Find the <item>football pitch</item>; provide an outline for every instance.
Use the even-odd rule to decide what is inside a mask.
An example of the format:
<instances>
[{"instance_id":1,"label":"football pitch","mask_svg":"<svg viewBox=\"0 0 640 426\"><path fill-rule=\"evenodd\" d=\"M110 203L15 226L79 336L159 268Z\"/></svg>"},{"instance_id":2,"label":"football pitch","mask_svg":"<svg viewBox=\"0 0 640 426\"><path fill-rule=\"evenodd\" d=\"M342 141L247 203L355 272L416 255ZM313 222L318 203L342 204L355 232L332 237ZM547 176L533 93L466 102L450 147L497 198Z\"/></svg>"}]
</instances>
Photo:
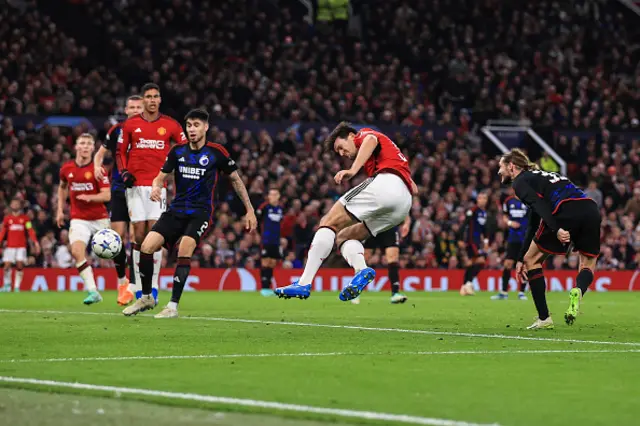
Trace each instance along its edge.
<instances>
[{"instance_id":1,"label":"football pitch","mask_svg":"<svg viewBox=\"0 0 640 426\"><path fill-rule=\"evenodd\" d=\"M525 425L631 425L640 422L640 333L638 315L640 296L635 293L588 293L575 326L567 327L562 319L569 299L565 293L550 293L549 302L556 329L533 332L523 329L533 322L534 310L531 300L490 301L488 293L462 299L457 293L410 293L406 305L390 305L386 294L364 292L360 306L339 302L335 293L316 293L308 301L265 298L253 293L185 293L179 319L154 320L148 312L130 319L121 315L113 293L106 292L103 304L82 306L83 293L36 293L0 294L0 423L10 425L119 425L139 423L162 425L320 425L324 424ZM169 293L161 293L161 306L169 300Z\"/></svg>"}]
</instances>

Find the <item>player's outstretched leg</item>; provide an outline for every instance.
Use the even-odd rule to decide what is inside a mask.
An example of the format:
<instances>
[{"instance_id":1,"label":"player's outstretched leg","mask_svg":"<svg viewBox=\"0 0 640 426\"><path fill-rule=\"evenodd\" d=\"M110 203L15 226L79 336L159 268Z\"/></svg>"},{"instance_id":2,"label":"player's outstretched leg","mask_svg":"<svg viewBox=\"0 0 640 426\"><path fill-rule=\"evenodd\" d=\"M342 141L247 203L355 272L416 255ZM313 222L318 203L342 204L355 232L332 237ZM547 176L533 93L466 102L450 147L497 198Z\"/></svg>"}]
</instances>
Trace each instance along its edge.
<instances>
[{"instance_id":1,"label":"player's outstretched leg","mask_svg":"<svg viewBox=\"0 0 640 426\"><path fill-rule=\"evenodd\" d=\"M572 325L575 321L579 313L580 304L584 295L593 281L594 277L593 271L590 267L582 265L595 266L595 258L592 262L590 258L584 262L581 258L581 268L576 278L577 287L573 288L569 293L570 303L565 315L565 321L568 325Z\"/></svg>"},{"instance_id":2,"label":"player's outstretched leg","mask_svg":"<svg viewBox=\"0 0 640 426\"><path fill-rule=\"evenodd\" d=\"M155 308L156 304L155 300L152 295L152 282L154 270L154 254L164 243L164 238L159 232L151 231L145 238L140 248L139 276L141 281L142 290L142 295L133 305L129 306L123 310L123 315L128 316L135 315L141 312Z\"/></svg>"},{"instance_id":3,"label":"player's outstretched leg","mask_svg":"<svg viewBox=\"0 0 640 426\"><path fill-rule=\"evenodd\" d=\"M97 289L91 265L87 262L86 255L86 251L87 245L91 238L91 231L84 222L76 223L72 220L70 231L71 247L71 253L76 263L77 269L85 285L85 290L89 293L82 303L89 305L101 302L102 298Z\"/></svg>"},{"instance_id":4,"label":"player's outstretched leg","mask_svg":"<svg viewBox=\"0 0 640 426\"><path fill-rule=\"evenodd\" d=\"M554 329L553 321L550 315L546 299L546 284L542 268L542 264L546 256L537 246L533 241L529 249L525 255L523 260L527 270L527 275L529 282L531 293L538 315L533 324L526 328L531 330L544 329Z\"/></svg>"},{"instance_id":5,"label":"player's outstretched leg","mask_svg":"<svg viewBox=\"0 0 640 426\"><path fill-rule=\"evenodd\" d=\"M280 297L288 298L295 297L305 299L310 296L311 286L312 281L323 262L329 255L333 248L336 236L336 232L332 229L325 226L321 226L316 233L312 241L303 273L299 280L288 286L276 288L275 293Z\"/></svg>"},{"instance_id":6,"label":"player's outstretched leg","mask_svg":"<svg viewBox=\"0 0 640 426\"><path fill-rule=\"evenodd\" d=\"M129 281L126 276L127 260L126 248L123 246L119 253L114 259L115 267L118 279L118 292L117 303L122 306L130 304L134 297L134 296L129 287Z\"/></svg>"},{"instance_id":7,"label":"player's outstretched leg","mask_svg":"<svg viewBox=\"0 0 640 426\"><path fill-rule=\"evenodd\" d=\"M177 260L177 265L174 274L171 300L161 312L154 316L156 319L169 318L178 318L178 306L184 288L190 272L190 265L191 261L190 257L183 257L179 256Z\"/></svg>"},{"instance_id":8,"label":"player's outstretched leg","mask_svg":"<svg viewBox=\"0 0 640 426\"><path fill-rule=\"evenodd\" d=\"M11 277L12 273L11 264L9 263L5 263L4 266L4 275L3 286L1 290L0 291L3 292L10 292L11 290Z\"/></svg>"},{"instance_id":9,"label":"player's outstretched leg","mask_svg":"<svg viewBox=\"0 0 640 426\"><path fill-rule=\"evenodd\" d=\"M341 253L349 265L353 267L356 274L349 284L343 289L339 296L339 300L348 301L357 298L367 285L373 281L375 277L375 271L371 268L367 267L364 257L364 248L361 242L357 240L348 240L341 244L340 249ZM353 226L359 226L359 224Z\"/></svg>"}]
</instances>

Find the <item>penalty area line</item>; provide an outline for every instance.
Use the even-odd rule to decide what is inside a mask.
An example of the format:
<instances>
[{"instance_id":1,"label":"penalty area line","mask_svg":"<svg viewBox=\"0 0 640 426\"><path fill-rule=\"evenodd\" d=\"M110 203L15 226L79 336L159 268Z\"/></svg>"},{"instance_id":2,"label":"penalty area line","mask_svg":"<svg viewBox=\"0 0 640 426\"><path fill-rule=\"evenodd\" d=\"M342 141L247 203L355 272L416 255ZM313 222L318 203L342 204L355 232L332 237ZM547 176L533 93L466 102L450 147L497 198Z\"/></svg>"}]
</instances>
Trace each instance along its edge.
<instances>
[{"instance_id":1,"label":"penalty area line","mask_svg":"<svg viewBox=\"0 0 640 426\"><path fill-rule=\"evenodd\" d=\"M185 360L243 358L267 358L290 357L329 357L352 356L434 356L461 355L517 355L522 354L526 355L535 354L603 354L640 353L640 349L629 349L627 350L516 350L476 351L472 350L466 351L410 351L388 352L330 352L308 353L273 353L219 354L181 355L157 355L135 356L100 357L43 358L39 359L0 359L0 364L21 363L49 363L82 362L125 361L154 360Z\"/></svg>"},{"instance_id":2,"label":"penalty area line","mask_svg":"<svg viewBox=\"0 0 640 426\"><path fill-rule=\"evenodd\" d=\"M591 340L569 339L546 337L538 337L511 335L478 333L445 331L392 328L369 327L365 326L314 323L279 321L273 321L252 319L190 316L181 316L178 320L206 321L235 323L264 324L284 326L326 328L382 332L390 332L427 335L462 337L511 340L586 344L630 346L640 347L640 342L601 341ZM49 310L22 310L0 309L0 313L22 313L60 315L87 315L110 316L123 316L119 313L101 312L63 311ZM147 315L138 315L142 317L147 317Z\"/></svg>"},{"instance_id":3,"label":"penalty area line","mask_svg":"<svg viewBox=\"0 0 640 426\"><path fill-rule=\"evenodd\" d=\"M317 414L371 420L438 426L498 426L497 423L489 424L484 424L400 414L396 414L312 406L266 401L196 394L123 387L109 386L35 379L0 376L0 382L48 387L86 390L113 393L117 396L124 394L136 395L202 402L238 406Z\"/></svg>"}]
</instances>

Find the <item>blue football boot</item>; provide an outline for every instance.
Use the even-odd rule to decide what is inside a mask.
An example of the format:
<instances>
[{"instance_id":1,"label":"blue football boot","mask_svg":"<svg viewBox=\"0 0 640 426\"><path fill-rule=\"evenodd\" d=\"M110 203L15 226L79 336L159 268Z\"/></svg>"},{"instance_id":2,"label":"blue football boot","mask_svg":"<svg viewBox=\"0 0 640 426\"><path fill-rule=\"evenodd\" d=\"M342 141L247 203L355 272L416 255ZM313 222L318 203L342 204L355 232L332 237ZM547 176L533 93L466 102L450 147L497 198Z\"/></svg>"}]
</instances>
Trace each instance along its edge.
<instances>
[{"instance_id":1,"label":"blue football boot","mask_svg":"<svg viewBox=\"0 0 640 426\"><path fill-rule=\"evenodd\" d=\"M351 281L342 291L339 296L340 301L348 301L357 298L367 285L373 281L376 275L374 269L370 268L365 268L357 273Z\"/></svg>"},{"instance_id":2,"label":"blue football boot","mask_svg":"<svg viewBox=\"0 0 640 426\"><path fill-rule=\"evenodd\" d=\"M301 299L307 299L310 295L311 288L311 284L305 285L300 285L297 281L292 284L284 287L279 287L274 290L275 294L280 298L288 299L294 297Z\"/></svg>"}]
</instances>

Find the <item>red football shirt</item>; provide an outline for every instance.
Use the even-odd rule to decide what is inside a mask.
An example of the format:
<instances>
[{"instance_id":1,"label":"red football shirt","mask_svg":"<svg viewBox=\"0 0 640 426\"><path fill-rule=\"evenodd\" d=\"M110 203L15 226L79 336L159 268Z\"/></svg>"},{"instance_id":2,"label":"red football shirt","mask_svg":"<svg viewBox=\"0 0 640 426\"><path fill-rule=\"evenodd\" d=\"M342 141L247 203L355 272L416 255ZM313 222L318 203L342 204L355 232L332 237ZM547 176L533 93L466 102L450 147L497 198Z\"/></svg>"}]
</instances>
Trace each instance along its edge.
<instances>
[{"instance_id":1,"label":"red football shirt","mask_svg":"<svg viewBox=\"0 0 640 426\"><path fill-rule=\"evenodd\" d=\"M73 160L64 163L60 171L60 179L68 184L70 197L71 213L71 219L78 219L92 221L108 218L109 216L107 209L104 203L89 202L80 200L77 197L82 194L98 194L102 188L107 188L111 187L105 170L103 180L97 180L94 174L94 163L93 161L81 167Z\"/></svg>"},{"instance_id":2,"label":"red football shirt","mask_svg":"<svg viewBox=\"0 0 640 426\"><path fill-rule=\"evenodd\" d=\"M392 173L398 175L403 181L411 193L412 181L408 160L392 140L382 133L369 128L362 128L356 135L354 139L355 146L359 149L366 137L372 135L376 137L378 141L378 146L364 165L364 169L368 176L372 176L382 173Z\"/></svg>"},{"instance_id":3,"label":"red football shirt","mask_svg":"<svg viewBox=\"0 0 640 426\"><path fill-rule=\"evenodd\" d=\"M135 186L151 186L154 179L158 174L163 165L171 147L171 140L177 143L186 143L187 139L180 124L171 117L160 114L156 120L148 121L140 114L126 120L123 124L117 148L117 162L118 170L128 170L135 178Z\"/></svg>"},{"instance_id":4,"label":"red football shirt","mask_svg":"<svg viewBox=\"0 0 640 426\"><path fill-rule=\"evenodd\" d=\"M10 214L10 215L5 216L2 224L2 228L0 231L0 244L4 239L6 235L7 239L7 248L27 248L27 241L26 234L28 233L30 239L35 242L38 240L29 217L23 214L15 215Z\"/></svg>"}]
</instances>

